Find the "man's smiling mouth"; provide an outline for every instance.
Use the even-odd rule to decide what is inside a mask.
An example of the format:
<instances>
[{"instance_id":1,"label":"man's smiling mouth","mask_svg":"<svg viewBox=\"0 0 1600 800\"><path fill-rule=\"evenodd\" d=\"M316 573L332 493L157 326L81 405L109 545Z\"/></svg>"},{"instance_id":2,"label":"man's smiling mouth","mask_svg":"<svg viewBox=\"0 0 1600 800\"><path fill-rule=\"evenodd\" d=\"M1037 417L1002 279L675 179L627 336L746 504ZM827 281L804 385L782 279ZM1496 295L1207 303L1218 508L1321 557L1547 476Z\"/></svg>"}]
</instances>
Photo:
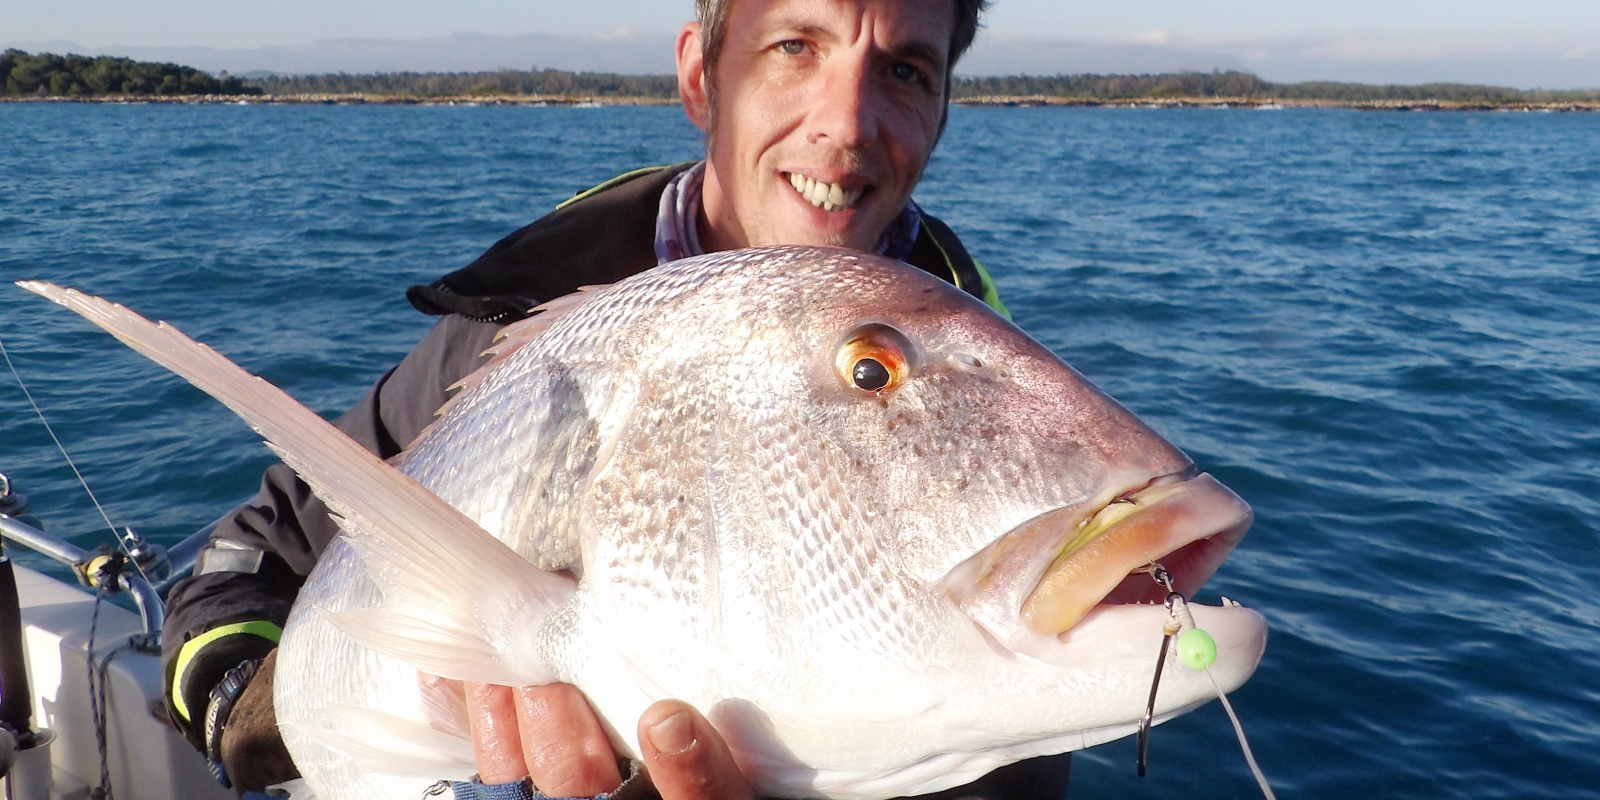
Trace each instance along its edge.
<instances>
[{"instance_id":1,"label":"man's smiling mouth","mask_svg":"<svg viewBox=\"0 0 1600 800\"><path fill-rule=\"evenodd\" d=\"M852 208L866 190L866 187L847 189L836 183L825 182L797 173L786 173L792 187L810 204L825 211L840 211Z\"/></svg>"}]
</instances>

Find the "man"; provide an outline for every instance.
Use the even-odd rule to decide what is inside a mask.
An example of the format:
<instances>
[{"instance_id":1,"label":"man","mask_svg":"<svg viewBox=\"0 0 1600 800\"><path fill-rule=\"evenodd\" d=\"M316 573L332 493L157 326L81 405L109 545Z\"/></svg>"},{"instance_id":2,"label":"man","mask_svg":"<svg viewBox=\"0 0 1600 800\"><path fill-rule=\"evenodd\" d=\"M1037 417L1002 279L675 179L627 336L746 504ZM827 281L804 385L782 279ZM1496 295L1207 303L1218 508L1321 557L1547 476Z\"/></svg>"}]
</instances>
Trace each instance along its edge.
<instances>
[{"instance_id":1,"label":"man","mask_svg":"<svg viewBox=\"0 0 1600 800\"><path fill-rule=\"evenodd\" d=\"M338 425L385 458L412 440L502 324L526 315L526 309L585 284L609 283L664 261L704 252L767 244L827 244L885 253L924 268L1001 309L989 278L944 225L921 211L909 198L944 127L952 64L972 41L983 0L697 0L697 21L684 26L675 46L680 92L686 113L707 135L707 160L698 164L630 173L570 200L554 212L497 244L474 263L408 295L419 310L447 316ZM281 465L268 471L260 496L219 525L192 578L173 591L166 636L169 701L173 717L225 778L246 790L294 776L271 716L272 651L295 592L336 530L304 485ZM466 689L482 784L518 787L527 779L550 797L591 796L616 789L624 777L602 727L579 692L564 685L517 688L469 685ZM647 710L638 727L642 758L656 789L667 799L750 797L748 788L718 734L698 711L667 700ZM1057 762L997 775L984 796L1031 797L1064 792L1064 764ZM634 775L616 798L649 791L649 781Z\"/></svg>"}]
</instances>

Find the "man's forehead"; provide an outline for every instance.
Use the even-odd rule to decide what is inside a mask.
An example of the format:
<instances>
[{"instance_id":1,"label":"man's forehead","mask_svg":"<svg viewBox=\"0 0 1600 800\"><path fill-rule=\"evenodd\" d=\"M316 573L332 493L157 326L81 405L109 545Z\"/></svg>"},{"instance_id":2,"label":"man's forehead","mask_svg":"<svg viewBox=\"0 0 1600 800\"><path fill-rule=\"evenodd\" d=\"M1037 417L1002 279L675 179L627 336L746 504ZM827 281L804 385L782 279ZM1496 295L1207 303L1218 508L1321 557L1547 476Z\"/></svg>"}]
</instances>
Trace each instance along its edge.
<instances>
[{"instance_id":1,"label":"man's forehead","mask_svg":"<svg viewBox=\"0 0 1600 800\"><path fill-rule=\"evenodd\" d=\"M941 55L947 49L954 22L954 0L731 0L730 15L759 32L777 29L787 29L827 33L842 25L854 29L856 23L869 16L874 20L878 35L888 37L887 43L898 47L909 45L935 46Z\"/></svg>"}]
</instances>

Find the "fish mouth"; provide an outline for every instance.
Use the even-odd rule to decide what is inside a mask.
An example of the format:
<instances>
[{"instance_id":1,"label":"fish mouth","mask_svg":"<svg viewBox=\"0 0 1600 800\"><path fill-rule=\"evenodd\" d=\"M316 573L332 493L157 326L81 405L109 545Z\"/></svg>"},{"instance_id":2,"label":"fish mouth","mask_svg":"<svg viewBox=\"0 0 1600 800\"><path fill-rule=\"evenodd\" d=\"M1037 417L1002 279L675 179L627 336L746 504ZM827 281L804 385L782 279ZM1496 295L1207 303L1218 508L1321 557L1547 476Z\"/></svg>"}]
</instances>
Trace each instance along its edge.
<instances>
[{"instance_id":1,"label":"fish mouth","mask_svg":"<svg viewBox=\"0 0 1600 800\"><path fill-rule=\"evenodd\" d=\"M1035 633L1054 636L1069 629L1096 606L1163 602L1168 590L1144 571L1157 562L1172 576L1172 590L1189 597L1214 573L1243 536L1253 519L1248 505L1207 473L1189 478L1163 477L1136 491L1124 493L1086 518L1062 545L1021 607L1022 622Z\"/></svg>"},{"instance_id":2,"label":"fish mouth","mask_svg":"<svg viewBox=\"0 0 1600 800\"><path fill-rule=\"evenodd\" d=\"M1163 476L1115 494L1107 501L1053 509L1024 522L947 574L937 586L1003 645L1015 650L1032 650L1040 638L1056 639L1067 632L1097 606L1161 603L1169 590L1149 576L1150 565L1160 563L1172 577L1172 589L1188 597L1214 573L1243 536L1253 519L1249 506L1210 475L1187 473Z\"/></svg>"}]
</instances>

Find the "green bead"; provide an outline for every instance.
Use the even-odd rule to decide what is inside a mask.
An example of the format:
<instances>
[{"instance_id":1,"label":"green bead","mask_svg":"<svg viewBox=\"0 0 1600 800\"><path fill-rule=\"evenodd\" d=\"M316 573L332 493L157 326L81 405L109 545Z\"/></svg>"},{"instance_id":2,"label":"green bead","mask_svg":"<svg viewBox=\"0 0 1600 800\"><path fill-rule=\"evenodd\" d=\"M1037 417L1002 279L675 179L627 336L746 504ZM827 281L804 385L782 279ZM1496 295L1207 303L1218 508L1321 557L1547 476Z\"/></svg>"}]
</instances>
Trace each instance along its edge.
<instances>
[{"instance_id":1,"label":"green bead","mask_svg":"<svg viewBox=\"0 0 1600 800\"><path fill-rule=\"evenodd\" d=\"M1216 643L1208 633L1197 628L1190 628L1179 635L1177 642L1179 660L1186 666L1195 671L1205 670L1216 661L1217 653Z\"/></svg>"}]
</instances>

